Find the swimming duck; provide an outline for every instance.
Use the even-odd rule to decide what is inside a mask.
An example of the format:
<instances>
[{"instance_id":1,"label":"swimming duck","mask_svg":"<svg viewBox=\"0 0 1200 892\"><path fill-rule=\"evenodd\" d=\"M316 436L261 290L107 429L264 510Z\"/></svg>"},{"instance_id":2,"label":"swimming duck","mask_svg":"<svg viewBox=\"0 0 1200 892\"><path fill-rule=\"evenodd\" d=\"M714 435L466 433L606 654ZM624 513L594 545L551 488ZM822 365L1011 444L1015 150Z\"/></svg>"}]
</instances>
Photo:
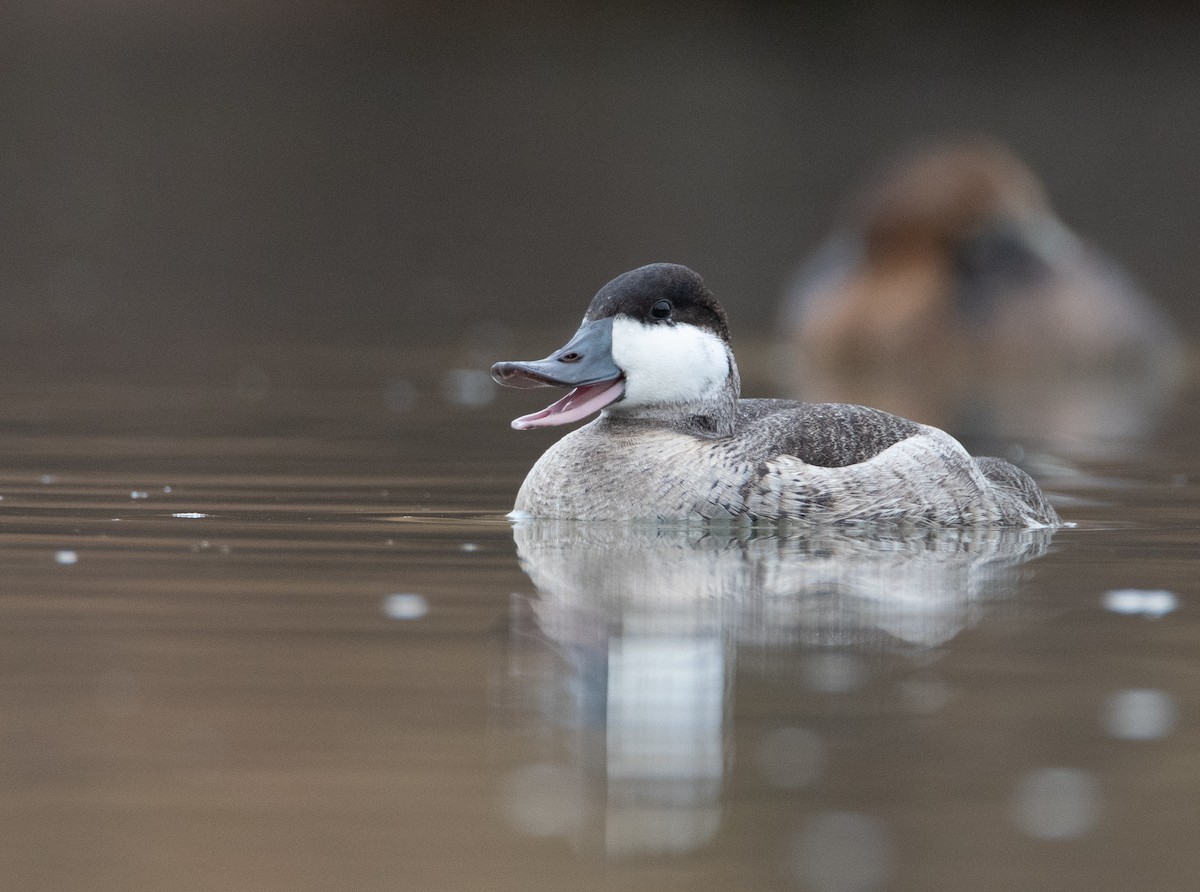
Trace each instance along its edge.
<instances>
[{"instance_id":1,"label":"swimming duck","mask_svg":"<svg viewBox=\"0 0 1200 892\"><path fill-rule=\"evenodd\" d=\"M577 332L567 344L541 361L498 362L491 370L498 383L516 387L571 387L565 396L543 410L516 419L511 425L522 430L572 423L599 411L599 417L551 446L535 464L517 493L515 515L585 520L742 521L801 520L818 524L883 523L934 526L1054 526L1058 517L1030 477L996 457L973 459L957 441L941 430L871 408L841 404L808 404L776 399L740 399L740 384L724 311L696 273L680 264L656 263L619 275L596 293Z\"/></svg>"},{"instance_id":2,"label":"swimming duck","mask_svg":"<svg viewBox=\"0 0 1200 892\"><path fill-rule=\"evenodd\" d=\"M983 425L995 432L1079 442L1139 432L1136 423L1177 378L1181 355L1175 330L1159 310L1110 259L1067 228L1055 214L1035 172L1004 145L987 137L956 137L918 145L879 172L848 206L842 223L799 272L785 299L784 326L788 333L788 359L778 364L790 393L803 398L860 400L956 430Z\"/></svg>"}]
</instances>

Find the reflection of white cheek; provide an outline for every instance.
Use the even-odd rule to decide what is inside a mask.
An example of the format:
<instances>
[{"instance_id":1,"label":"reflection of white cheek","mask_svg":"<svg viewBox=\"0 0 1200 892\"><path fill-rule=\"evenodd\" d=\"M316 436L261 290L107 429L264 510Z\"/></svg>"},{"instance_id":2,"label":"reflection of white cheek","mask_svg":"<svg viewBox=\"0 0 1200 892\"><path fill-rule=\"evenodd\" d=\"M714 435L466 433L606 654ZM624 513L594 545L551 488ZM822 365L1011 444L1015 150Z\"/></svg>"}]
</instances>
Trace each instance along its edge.
<instances>
[{"instance_id":1,"label":"reflection of white cheek","mask_svg":"<svg viewBox=\"0 0 1200 892\"><path fill-rule=\"evenodd\" d=\"M612 353L614 361L624 372L626 379L626 394L623 403L626 407L652 403L684 402L707 397L719 388L728 371L728 361L724 345L716 335L690 325L644 325L632 319L619 317L614 320L612 336Z\"/></svg>"}]
</instances>

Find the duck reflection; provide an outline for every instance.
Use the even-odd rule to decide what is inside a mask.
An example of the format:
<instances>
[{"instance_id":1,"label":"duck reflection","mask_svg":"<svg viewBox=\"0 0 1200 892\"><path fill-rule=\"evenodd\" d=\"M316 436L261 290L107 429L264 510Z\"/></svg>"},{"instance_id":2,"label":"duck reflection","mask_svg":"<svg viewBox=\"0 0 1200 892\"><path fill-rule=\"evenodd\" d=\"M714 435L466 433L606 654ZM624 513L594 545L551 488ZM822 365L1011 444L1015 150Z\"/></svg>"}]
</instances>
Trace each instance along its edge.
<instances>
[{"instance_id":1,"label":"duck reflection","mask_svg":"<svg viewBox=\"0 0 1200 892\"><path fill-rule=\"evenodd\" d=\"M712 840L720 826L722 789L734 755L731 748L733 685L738 648L800 650L806 686L832 694L853 689L867 673L871 654L923 655L978 620L986 604L1011 592L1022 564L1046 552L1051 533L1045 530L940 530L908 534L863 530L718 531L562 521L524 521L513 527L519 560L538 592L515 603L508 677L518 690L506 702L534 708L543 727L562 735L553 748L559 761L525 766L512 774L503 798L509 821L530 833L568 836L582 849L599 849L609 857L690 851Z\"/></svg>"}]
</instances>

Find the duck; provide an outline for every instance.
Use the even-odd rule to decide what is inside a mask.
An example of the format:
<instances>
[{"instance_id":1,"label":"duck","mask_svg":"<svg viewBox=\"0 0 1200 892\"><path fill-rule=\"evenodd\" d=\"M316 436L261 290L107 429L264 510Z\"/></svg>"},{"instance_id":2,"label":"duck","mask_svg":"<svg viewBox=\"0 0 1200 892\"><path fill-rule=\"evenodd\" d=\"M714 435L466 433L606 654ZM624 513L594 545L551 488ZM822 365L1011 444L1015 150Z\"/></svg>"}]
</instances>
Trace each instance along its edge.
<instances>
[{"instance_id":1,"label":"duck","mask_svg":"<svg viewBox=\"0 0 1200 892\"><path fill-rule=\"evenodd\" d=\"M1088 446L1099 440L1137 437L1149 426L1148 406L1158 405L1178 384L1183 353L1176 328L1119 264L1066 225L1053 209L1043 180L1008 146L993 136L945 134L914 143L866 178L848 201L832 232L814 251L785 288L781 316L787 354L777 366L785 392L798 398L862 401L961 433L995 433Z\"/></svg>"},{"instance_id":2,"label":"duck","mask_svg":"<svg viewBox=\"0 0 1200 892\"><path fill-rule=\"evenodd\" d=\"M870 407L846 404L814 404L781 399L743 399L725 311L696 272L680 264L653 263L619 275L596 292L575 335L542 361L498 361L491 370L497 383L516 388L559 387L569 392L546 408L514 419L511 427L524 431L574 423L598 412L598 417L558 440L535 462L518 491L511 517L585 521L642 521L691 524L799 522L817 525L880 524L920 527L1055 527L1060 518L1029 475L1000 458L973 458L957 440L938 429Z\"/></svg>"}]
</instances>

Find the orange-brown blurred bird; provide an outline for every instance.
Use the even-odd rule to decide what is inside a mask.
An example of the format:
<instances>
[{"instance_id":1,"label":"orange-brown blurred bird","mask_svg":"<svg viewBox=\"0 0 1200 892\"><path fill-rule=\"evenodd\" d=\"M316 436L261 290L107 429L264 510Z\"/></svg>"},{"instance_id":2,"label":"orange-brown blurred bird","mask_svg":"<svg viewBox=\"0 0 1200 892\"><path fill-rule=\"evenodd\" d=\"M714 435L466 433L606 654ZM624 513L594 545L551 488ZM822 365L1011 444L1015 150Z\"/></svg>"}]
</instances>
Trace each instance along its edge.
<instances>
[{"instance_id":1,"label":"orange-brown blurred bird","mask_svg":"<svg viewBox=\"0 0 1200 892\"><path fill-rule=\"evenodd\" d=\"M1073 234L1057 219L1035 174L999 142L976 136L919 146L889 166L851 203L844 224L801 270L786 299L789 382L802 398L868 403L961 433L1074 439L1134 435L1143 427L1144 406L1095 406L1098 385L1123 403L1131 386L1174 380L1179 363L1178 340L1169 322L1114 263Z\"/></svg>"}]
</instances>

